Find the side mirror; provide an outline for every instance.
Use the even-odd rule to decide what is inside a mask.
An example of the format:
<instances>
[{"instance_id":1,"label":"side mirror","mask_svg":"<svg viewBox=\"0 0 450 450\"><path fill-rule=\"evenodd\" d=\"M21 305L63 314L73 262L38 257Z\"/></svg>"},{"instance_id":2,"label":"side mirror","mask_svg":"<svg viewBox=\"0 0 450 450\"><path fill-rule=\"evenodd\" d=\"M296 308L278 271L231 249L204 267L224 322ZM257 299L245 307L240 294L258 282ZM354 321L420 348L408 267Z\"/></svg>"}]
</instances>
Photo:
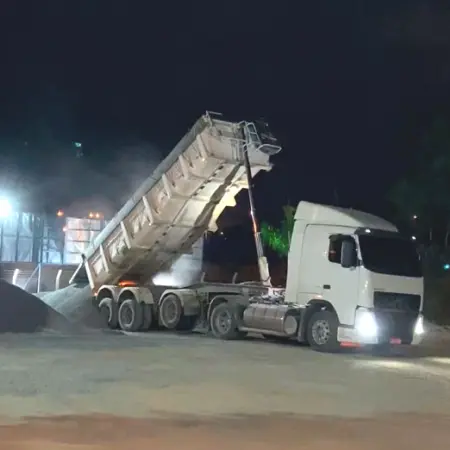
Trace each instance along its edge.
<instances>
[{"instance_id":1,"label":"side mirror","mask_svg":"<svg viewBox=\"0 0 450 450\"><path fill-rule=\"evenodd\" d=\"M353 239L346 239L342 241L341 254L341 259L340 263L343 268L349 268L357 266L357 257L356 244Z\"/></svg>"}]
</instances>

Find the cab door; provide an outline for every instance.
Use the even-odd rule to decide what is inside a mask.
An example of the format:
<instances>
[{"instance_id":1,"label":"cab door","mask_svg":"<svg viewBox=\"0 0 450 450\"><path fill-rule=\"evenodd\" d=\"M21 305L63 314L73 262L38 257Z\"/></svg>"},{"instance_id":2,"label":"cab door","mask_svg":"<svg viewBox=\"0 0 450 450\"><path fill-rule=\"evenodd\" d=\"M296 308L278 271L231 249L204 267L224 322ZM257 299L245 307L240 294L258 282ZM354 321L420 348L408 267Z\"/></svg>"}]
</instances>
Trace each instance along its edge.
<instances>
[{"instance_id":1,"label":"cab door","mask_svg":"<svg viewBox=\"0 0 450 450\"><path fill-rule=\"evenodd\" d=\"M346 238L353 239L353 237L348 233L349 229L345 227L311 224L306 227L298 253L300 262L294 257L295 248L291 249L288 273L287 295L288 299L304 305L313 300L326 300L332 304L338 315L340 322L347 325L353 325L355 309L358 303L359 281L359 266L346 268L341 266L342 252L342 244Z\"/></svg>"},{"instance_id":2,"label":"cab door","mask_svg":"<svg viewBox=\"0 0 450 450\"><path fill-rule=\"evenodd\" d=\"M324 272L323 281L323 298L329 301L333 306L338 314L340 323L344 325L353 325L356 307L359 299L359 279L360 273L356 242L353 236L349 234L334 233L329 235L329 242L327 258L327 268ZM348 253L354 249L354 256Z\"/></svg>"}]
</instances>

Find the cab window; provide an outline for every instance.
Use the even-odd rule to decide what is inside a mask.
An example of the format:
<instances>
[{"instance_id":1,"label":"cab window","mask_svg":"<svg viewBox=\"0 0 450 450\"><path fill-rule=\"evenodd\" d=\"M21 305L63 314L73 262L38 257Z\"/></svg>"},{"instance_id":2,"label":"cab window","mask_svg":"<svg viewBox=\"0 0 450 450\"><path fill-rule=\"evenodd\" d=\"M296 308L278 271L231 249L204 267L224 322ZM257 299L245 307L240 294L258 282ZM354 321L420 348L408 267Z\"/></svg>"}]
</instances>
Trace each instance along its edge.
<instances>
[{"instance_id":1,"label":"cab window","mask_svg":"<svg viewBox=\"0 0 450 450\"><path fill-rule=\"evenodd\" d=\"M341 256L342 242L344 241L345 237L346 236L340 235L331 235L329 239L328 260L333 263L337 263L340 264L341 260Z\"/></svg>"}]
</instances>

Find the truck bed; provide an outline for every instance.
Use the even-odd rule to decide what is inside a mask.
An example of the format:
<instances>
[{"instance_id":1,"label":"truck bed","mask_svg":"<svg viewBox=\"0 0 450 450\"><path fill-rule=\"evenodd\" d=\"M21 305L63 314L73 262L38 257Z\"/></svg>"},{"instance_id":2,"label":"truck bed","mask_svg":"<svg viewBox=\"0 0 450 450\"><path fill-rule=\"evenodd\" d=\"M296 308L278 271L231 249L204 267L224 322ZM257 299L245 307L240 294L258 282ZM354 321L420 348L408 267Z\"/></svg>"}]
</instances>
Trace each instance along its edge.
<instances>
[{"instance_id":1,"label":"truck bed","mask_svg":"<svg viewBox=\"0 0 450 450\"><path fill-rule=\"evenodd\" d=\"M269 152L261 151L257 133L248 137L240 124L215 118L207 113L196 122L193 127L112 219L87 250L84 260L73 275L73 282L81 273L85 273L94 292L104 284L115 284L121 281L128 280L141 284L148 283L158 272L168 269L181 254L190 252L193 245L207 230L216 230L216 221L225 208L235 206L235 197L240 190L248 187L243 160L243 144L253 142L247 146L252 176L262 170L270 171ZM248 130L257 130L252 123Z\"/></svg>"}]
</instances>

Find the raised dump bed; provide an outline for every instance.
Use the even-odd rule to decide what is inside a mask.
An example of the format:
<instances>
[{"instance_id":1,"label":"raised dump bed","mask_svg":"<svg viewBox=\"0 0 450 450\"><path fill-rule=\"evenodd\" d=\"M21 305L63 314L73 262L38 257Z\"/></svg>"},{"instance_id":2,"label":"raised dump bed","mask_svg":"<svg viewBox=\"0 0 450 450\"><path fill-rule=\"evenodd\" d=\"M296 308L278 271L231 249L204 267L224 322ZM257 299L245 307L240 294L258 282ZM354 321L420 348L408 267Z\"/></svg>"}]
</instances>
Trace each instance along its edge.
<instances>
[{"instance_id":1,"label":"raised dump bed","mask_svg":"<svg viewBox=\"0 0 450 450\"><path fill-rule=\"evenodd\" d=\"M225 208L235 206L235 196L242 189L248 187L244 163L244 151L248 151L252 176L262 170L269 171L271 167L269 156L279 150L266 130L248 122L235 123L216 118L207 113L198 120L193 127L121 209L95 240L85 255L85 259L72 278L73 282L84 268L94 293L103 284L115 284L125 280L143 284L150 281L157 273L168 268L181 254L190 252L193 244L208 230L216 230L216 221Z\"/></svg>"}]
</instances>

